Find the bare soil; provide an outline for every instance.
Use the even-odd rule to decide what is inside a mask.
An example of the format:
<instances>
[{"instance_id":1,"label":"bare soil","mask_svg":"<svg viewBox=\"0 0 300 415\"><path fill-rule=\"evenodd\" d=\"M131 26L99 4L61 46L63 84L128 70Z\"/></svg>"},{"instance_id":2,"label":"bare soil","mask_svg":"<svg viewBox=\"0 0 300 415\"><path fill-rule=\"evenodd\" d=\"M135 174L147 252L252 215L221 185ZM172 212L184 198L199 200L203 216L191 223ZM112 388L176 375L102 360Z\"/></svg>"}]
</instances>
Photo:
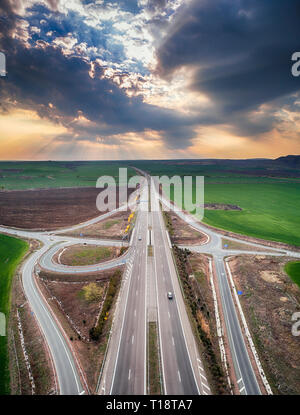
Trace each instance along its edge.
<instances>
[{"instance_id":1,"label":"bare soil","mask_svg":"<svg viewBox=\"0 0 300 415\"><path fill-rule=\"evenodd\" d=\"M103 212L99 212L96 206L96 200L98 195L103 189L91 187L82 187L78 188L42 189L35 190L15 191L0 191L0 224L11 227L40 230L52 230L77 224L98 216ZM128 189L129 196L135 189ZM117 192L117 208L118 206L118 190Z\"/></svg>"},{"instance_id":2,"label":"bare soil","mask_svg":"<svg viewBox=\"0 0 300 415\"><path fill-rule=\"evenodd\" d=\"M204 208L208 210L236 210L241 211L242 209L242 208L236 205L230 204L212 203L206 203L205 205L204 203Z\"/></svg>"},{"instance_id":3,"label":"bare soil","mask_svg":"<svg viewBox=\"0 0 300 415\"><path fill-rule=\"evenodd\" d=\"M92 283L90 282L70 283L44 280L42 282L46 288L52 303L55 302L58 307L67 315L70 317L69 323L83 338L89 339L89 331L96 323L97 317L102 305L103 300L105 296L107 285L108 287L108 281L96 282L92 282L103 289L103 297L98 301L87 302L82 295L82 289Z\"/></svg>"},{"instance_id":4,"label":"bare soil","mask_svg":"<svg viewBox=\"0 0 300 415\"><path fill-rule=\"evenodd\" d=\"M283 258L264 256L236 256L230 261L230 265L237 289L243 291L240 300L258 353L268 379L274 393L287 395L300 394L300 338L292 335L292 316L294 312L300 311L300 289L287 275L284 271L284 265L292 258Z\"/></svg>"},{"instance_id":5,"label":"bare soil","mask_svg":"<svg viewBox=\"0 0 300 415\"><path fill-rule=\"evenodd\" d=\"M89 238L108 239L115 239L120 240L124 234L125 229L128 224L128 217L132 211L123 211L117 213L102 221L85 227L80 229L64 233L64 235L71 236L81 236Z\"/></svg>"},{"instance_id":6,"label":"bare soil","mask_svg":"<svg viewBox=\"0 0 300 415\"><path fill-rule=\"evenodd\" d=\"M77 276L77 282L68 280L68 276L62 275L56 281L44 278L38 278L39 285L53 312L62 326L74 352L77 358L78 363L82 371L84 378L88 385L90 393L95 393L98 379L106 348L109 332L109 330L113 319L115 303L107 321L107 326L105 332L99 341L95 342L90 340L89 331L95 325L101 310L110 278L114 273L116 269L102 272L98 276L92 275L90 280L88 276ZM83 287L87 286L93 280L104 289L104 296L98 301L88 303L83 299L81 294Z\"/></svg>"},{"instance_id":7,"label":"bare soil","mask_svg":"<svg viewBox=\"0 0 300 415\"><path fill-rule=\"evenodd\" d=\"M164 212L165 218L169 232L171 240L171 242L177 245L195 245L202 244L208 238L202 233L193 229L181 219L172 211L169 212Z\"/></svg>"}]
</instances>

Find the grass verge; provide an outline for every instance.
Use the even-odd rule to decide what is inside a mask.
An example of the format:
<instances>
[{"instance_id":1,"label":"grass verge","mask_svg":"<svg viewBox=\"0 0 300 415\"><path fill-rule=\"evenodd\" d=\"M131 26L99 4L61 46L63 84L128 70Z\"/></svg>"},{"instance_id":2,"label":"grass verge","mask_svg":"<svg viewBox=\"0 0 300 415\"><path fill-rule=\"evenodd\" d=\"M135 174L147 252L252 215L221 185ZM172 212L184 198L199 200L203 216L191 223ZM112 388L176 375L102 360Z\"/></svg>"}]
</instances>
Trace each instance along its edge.
<instances>
[{"instance_id":1,"label":"grass verge","mask_svg":"<svg viewBox=\"0 0 300 415\"><path fill-rule=\"evenodd\" d=\"M287 273L294 283L295 282L300 288L300 261L293 261L287 263L284 268L286 273Z\"/></svg>"},{"instance_id":2,"label":"grass verge","mask_svg":"<svg viewBox=\"0 0 300 415\"><path fill-rule=\"evenodd\" d=\"M1 265L0 270L0 312L4 314L8 323L11 304L11 290L12 280L16 269L28 249L28 244L21 240L4 235L0 235L0 261ZM11 393L9 385L10 381L8 351L8 344L6 336L0 336L0 395Z\"/></svg>"},{"instance_id":3,"label":"grass verge","mask_svg":"<svg viewBox=\"0 0 300 415\"><path fill-rule=\"evenodd\" d=\"M149 322L148 325L148 371L149 393L151 395L160 395L161 393L160 371L159 364L159 352L158 345L157 326L156 322Z\"/></svg>"}]
</instances>

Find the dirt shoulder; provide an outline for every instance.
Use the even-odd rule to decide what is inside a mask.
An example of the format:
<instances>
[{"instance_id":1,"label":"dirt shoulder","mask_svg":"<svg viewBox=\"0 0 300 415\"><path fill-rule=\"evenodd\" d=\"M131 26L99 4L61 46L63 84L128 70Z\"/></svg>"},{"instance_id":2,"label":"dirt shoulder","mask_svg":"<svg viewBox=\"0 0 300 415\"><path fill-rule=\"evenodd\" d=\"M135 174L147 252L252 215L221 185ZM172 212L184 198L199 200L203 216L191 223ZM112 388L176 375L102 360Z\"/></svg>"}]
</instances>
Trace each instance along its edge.
<instances>
[{"instance_id":1,"label":"dirt shoulder","mask_svg":"<svg viewBox=\"0 0 300 415\"><path fill-rule=\"evenodd\" d=\"M274 257L259 255L255 256L241 255L231 259L229 263L237 290L244 292L239 298L257 351L268 380L274 393L287 395L300 394L300 338L292 335L292 316L294 312L300 311L300 291L298 286L292 282L284 271L284 266L291 258Z\"/></svg>"}]
</instances>

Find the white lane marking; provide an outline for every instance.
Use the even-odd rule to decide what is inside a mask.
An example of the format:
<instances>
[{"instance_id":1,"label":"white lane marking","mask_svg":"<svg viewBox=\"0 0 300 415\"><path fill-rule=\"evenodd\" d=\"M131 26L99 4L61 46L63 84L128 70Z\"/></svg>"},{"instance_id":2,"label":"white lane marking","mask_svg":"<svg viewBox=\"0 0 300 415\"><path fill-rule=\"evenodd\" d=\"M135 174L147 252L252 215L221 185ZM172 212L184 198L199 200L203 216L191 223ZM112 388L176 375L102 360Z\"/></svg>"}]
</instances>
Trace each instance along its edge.
<instances>
[{"instance_id":1,"label":"white lane marking","mask_svg":"<svg viewBox=\"0 0 300 415\"><path fill-rule=\"evenodd\" d=\"M136 316L136 308L134 311L134 316Z\"/></svg>"},{"instance_id":2,"label":"white lane marking","mask_svg":"<svg viewBox=\"0 0 300 415\"><path fill-rule=\"evenodd\" d=\"M204 371L204 370L199 364L198 367L203 373Z\"/></svg>"},{"instance_id":3,"label":"white lane marking","mask_svg":"<svg viewBox=\"0 0 300 415\"><path fill-rule=\"evenodd\" d=\"M148 273L147 264L147 253L146 255L147 250L147 246L146 244L143 251L143 255L145 256L145 300L144 298L145 304L145 311L144 309L145 317L145 326L144 337L144 395L147 395L147 293L148 289L147 284L147 276L148 278L147 271ZM148 229L148 212L146 215L146 229ZM147 244L147 241L145 241L146 243Z\"/></svg>"},{"instance_id":4,"label":"white lane marking","mask_svg":"<svg viewBox=\"0 0 300 415\"><path fill-rule=\"evenodd\" d=\"M209 394L207 392L203 390L203 392L206 396L207 395Z\"/></svg>"},{"instance_id":5,"label":"white lane marking","mask_svg":"<svg viewBox=\"0 0 300 415\"><path fill-rule=\"evenodd\" d=\"M175 345L174 337L172 335L172 341L174 347Z\"/></svg>"},{"instance_id":6,"label":"white lane marking","mask_svg":"<svg viewBox=\"0 0 300 415\"><path fill-rule=\"evenodd\" d=\"M180 371L178 369L178 376L180 383L181 381Z\"/></svg>"},{"instance_id":7,"label":"white lane marking","mask_svg":"<svg viewBox=\"0 0 300 415\"><path fill-rule=\"evenodd\" d=\"M134 342L134 334L132 337L132 345Z\"/></svg>"},{"instance_id":8,"label":"white lane marking","mask_svg":"<svg viewBox=\"0 0 300 415\"><path fill-rule=\"evenodd\" d=\"M116 358L115 363L112 381L111 383L110 394L111 395L112 393L114 382L116 372L117 364L119 356L121 341L124 325L125 320L125 316L127 308L129 294L130 288L132 281L131 276L131 272L129 275L129 280L127 284L128 284L126 298L124 311L122 324L120 334L118 347L117 354ZM124 290L126 286L123 286L123 290Z\"/></svg>"},{"instance_id":9,"label":"white lane marking","mask_svg":"<svg viewBox=\"0 0 300 415\"><path fill-rule=\"evenodd\" d=\"M207 378L203 375L200 373L200 375L206 382L207 380Z\"/></svg>"},{"instance_id":10,"label":"white lane marking","mask_svg":"<svg viewBox=\"0 0 300 415\"><path fill-rule=\"evenodd\" d=\"M129 369L128 378L129 381L131 377L131 369Z\"/></svg>"},{"instance_id":11,"label":"white lane marking","mask_svg":"<svg viewBox=\"0 0 300 415\"><path fill-rule=\"evenodd\" d=\"M136 290L136 295L138 295L138 290Z\"/></svg>"},{"instance_id":12,"label":"white lane marking","mask_svg":"<svg viewBox=\"0 0 300 415\"><path fill-rule=\"evenodd\" d=\"M170 314L168 310L168 316L170 319Z\"/></svg>"},{"instance_id":13,"label":"white lane marking","mask_svg":"<svg viewBox=\"0 0 300 415\"><path fill-rule=\"evenodd\" d=\"M190 351L187 344L187 341L183 324L179 307L177 301L175 301L177 310L179 317L182 332L185 344L185 345L192 371L198 394L200 395L200 392L198 384L196 377L192 360L190 355ZM166 254L169 270L174 269L176 274L176 272L175 265L171 256L171 267L170 264L170 258L171 252L167 250L164 243L164 250ZM162 218L162 214L160 210L158 216L161 227L162 229L164 226ZM173 293L174 291L174 285L172 272L170 270L170 278L173 289ZM184 303L182 307L185 307Z\"/></svg>"},{"instance_id":14,"label":"white lane marking","mask_svg":"<svg viewBox=\"0 0 300 415\"><path fill-rule=\"evenodd\" d=\"M209 392L210 390L210 389L206 384L202 383L202 387L203 385Z\"/></svg>"},{"instance_id":15,"label":"white lane marking","mask_svg":"<svg viewBox=\"0 0 300 415\"><path fill-rule=\"evenodd\" d=\"M245 388L245 386L244 386L238 391L242 392Z\"/></svg>"},{"instance_id":16,"label":"white lane marking","mask_svg":"<svg viewBox=\"0 0 300 415\"><path fill-rule=\"evenodd\" d=\"M242 381L242 378L241 378L236 382L238 383Z\"/></svg>"},{"instance_id":17,"label":"white lane marking","mask_svg":"<svg viewBox=\"0 0 300 415\"><path fill-rule=\"evenodd\" d=\"M158 293L158 287L157 268L156 263L157 255L156 257L157 249L155 243L155 232L153 232L153 236L154 258L155 281L155 285L156 297L157 305L158 323L158 327L159 339L161 355L162 378L163 382L164 390L164 394L167 395L167 391L165 377L164 356L164 350L162 345L161 328L160 311ZM154 199L151 199L153 204ZM152 179L151 181L151 187L152 185Z\"/></svg>"}]
</instances>

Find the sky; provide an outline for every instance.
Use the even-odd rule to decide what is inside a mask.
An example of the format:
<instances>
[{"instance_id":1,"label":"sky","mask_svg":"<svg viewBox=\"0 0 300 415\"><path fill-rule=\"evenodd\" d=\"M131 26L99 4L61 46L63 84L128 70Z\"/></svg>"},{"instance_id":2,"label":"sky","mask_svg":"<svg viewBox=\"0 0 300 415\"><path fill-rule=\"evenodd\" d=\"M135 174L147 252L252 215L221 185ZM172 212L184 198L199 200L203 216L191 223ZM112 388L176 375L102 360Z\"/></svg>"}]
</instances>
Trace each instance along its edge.
<instances>
[{"instance_id":1,"label":"sky","mask_svg":"<svg viewBox=\"0 0 300 415\"><path fill-rule=\"evenodd\" d=\"M300 153L300 77L292 76L292 54L300 49L300 0L86 0L0 0L0 51L5 53L7 75L0 78L0 160L81 160L199 158L275 158L283 155Z\"/></svg>"}]
</instances>

